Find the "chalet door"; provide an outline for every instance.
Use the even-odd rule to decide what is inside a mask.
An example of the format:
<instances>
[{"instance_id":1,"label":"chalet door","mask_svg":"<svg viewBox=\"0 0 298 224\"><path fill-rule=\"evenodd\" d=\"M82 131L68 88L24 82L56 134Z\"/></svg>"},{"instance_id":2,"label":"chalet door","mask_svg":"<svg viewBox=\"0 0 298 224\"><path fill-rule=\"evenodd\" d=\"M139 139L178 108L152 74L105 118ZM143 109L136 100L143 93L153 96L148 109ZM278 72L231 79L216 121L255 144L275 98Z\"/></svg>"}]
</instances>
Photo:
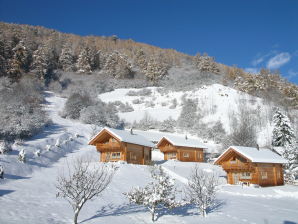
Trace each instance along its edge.
<instances>
[{"instance_id":1,"label":"chalet door","mask_svg":"<svg viewBox=\"0 0 298 224\"><path fill-rule=\"evenodd\" d=\"M232 173L233 180L233 184L239 184L240 174L241 173Z\"/></svg>"}]
</instances>

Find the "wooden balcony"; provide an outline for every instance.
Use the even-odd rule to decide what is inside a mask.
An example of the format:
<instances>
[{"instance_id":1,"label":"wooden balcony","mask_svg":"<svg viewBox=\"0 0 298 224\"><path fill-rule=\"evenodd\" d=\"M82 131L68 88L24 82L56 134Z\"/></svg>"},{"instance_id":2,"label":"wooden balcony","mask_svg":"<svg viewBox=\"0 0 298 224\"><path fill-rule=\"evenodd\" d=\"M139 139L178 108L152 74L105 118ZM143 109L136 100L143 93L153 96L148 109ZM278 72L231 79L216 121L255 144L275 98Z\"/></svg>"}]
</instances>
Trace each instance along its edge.
<instances>
[{"instance_id":1,"label":"wooden balcony","mask_svg":"<svg viewBox=\"0 0 298 224\"><path fill-rule=\"evenodd\" d=\"M237 163L232 163L229 161L227 162L226 162L221 165L224 170L229 170L229 171L233 170L238 171L250 171L254 170L254 166L252 164L248 163L243 163L235 162Z\"/></svg>"},{"instance_id":2,"label":"wooden balcony","mask_svg":"<svg viewBox=\"0 0 298 224\"><path fill-rule=\"evenodd\" d=\"M120 147L119 143L115 142L111 142L107 143L100 143L96 144L96 147L98 151L119 151L121 147Z\"/></svg>"}]
</instances>

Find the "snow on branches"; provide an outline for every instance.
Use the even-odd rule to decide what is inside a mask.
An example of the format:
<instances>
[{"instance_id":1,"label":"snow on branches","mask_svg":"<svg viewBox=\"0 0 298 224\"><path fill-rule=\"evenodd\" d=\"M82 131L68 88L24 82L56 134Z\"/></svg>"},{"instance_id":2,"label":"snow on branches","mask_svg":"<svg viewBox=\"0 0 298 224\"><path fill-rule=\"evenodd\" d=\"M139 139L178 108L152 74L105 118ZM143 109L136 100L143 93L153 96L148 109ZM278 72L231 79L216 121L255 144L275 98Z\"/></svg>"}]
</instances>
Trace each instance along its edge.
<instances>
[{"instance_id":1,"label":"snow on branches","mask_svg":"<svg viewBox=\"0 0 298 224\"><path fill-rule=\"evenodd\" d=\"M175 200L175 193L174 180L167 175L161 166L154 165L151 170L151 176L153 179L153 181L147 184L144 188L139 187L133 188L129 193L124 193L127 197L130 202L147 207L151 214L152 221L156 220L155 219L155 215L158 209L162 207L167 208L173 208L179 205Z\"/></svg>"},{"instance_id":2,"label":"snow on branches","mask_svg":"<svg viewBox=\"0 0 298 224\"><path fill-rule=\"evenodd\" d=\"M215 200L216 188L218 184L218 178L216 174L212 173L206 172L198 166L195 166L190 177L188 182L187 193L187 199L188 199L190 203L194 204L199 208L199 212L204 216L202 217L206 217L207 213L207 210L215 204Z\"/></svg>"}]
</instances>

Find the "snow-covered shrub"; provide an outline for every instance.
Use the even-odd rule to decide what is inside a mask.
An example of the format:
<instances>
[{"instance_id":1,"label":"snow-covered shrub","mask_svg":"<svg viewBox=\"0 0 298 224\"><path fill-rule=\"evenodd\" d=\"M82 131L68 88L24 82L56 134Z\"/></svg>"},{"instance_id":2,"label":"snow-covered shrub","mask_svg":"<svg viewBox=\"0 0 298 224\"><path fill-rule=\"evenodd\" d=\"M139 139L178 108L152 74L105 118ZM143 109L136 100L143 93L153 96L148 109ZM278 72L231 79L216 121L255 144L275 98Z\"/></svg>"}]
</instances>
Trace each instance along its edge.
<instances>
[{"instance_id":1,"label":"snow-covered shrub","mask_svg":"<svg viewBox=\"0 0 298 224\"><path fill-rule=\"evenodd\" d=\"M151 89L143 88L145 89L143 89L137 91L131 90L125 95L132 96L150 96L152 93Z\"/></svg>"},{"instance_id":2,"label":"snow-covered shrub","mask_svg":"<svg viewBox=\"0 0 298 224\"><path fill-rule=\"evenodd\" d=\"M26 154L24 149L21 149L18 155L18 160L21 162L26 163Z\"/></svg>"},{"instance_id":3,"label":"snow-covered shrub","mask_svg":"<svg viewBox=\"0 0 298 224\"><path fill-rule=\"evenodd\" d=\"M107 104L101 101L98 101L96 105L89 106L83 109L80 114L80 120L85 123L90 124L94 124L100 126L106 126L116 128L121 128L123 125L123 123L119 118L117 114L117 110L115 106L112 104Z\"/></svg>"},{"instance_id":4,"label":"snow-covered shrub","mask_svg":"<svg viewBox=\"0 0 298 224\"><path fill-rule=\"evenodd\" d=\"M175 130L176 124L176 120L175 120L171 117L169 117L169 118L160 123L159 131L166 132L174 132Z\"/></svg>"},{"instance_id":5,"label":"snow-covered shrub","mask_svg":"<svg viewBox=\"0 0 298 224\"><path fill-rule=\"evenodd\" d=\"M201 128L206 131L206 136L203 136L209 139L215 141L213 142L219 143L224 140L226 136L226 132L221 121L217 121L217 122L211 125L211 127Z\"/></svg>"},{"instance_id":6,"label":"snow-covered shrub","mask_svg":"<svg viewBox=\"0 0 298 224\"><path fill-rule=\"evenodd\" d=\"M146 107L154 107L155 105L156 104L152 101L146 101L145 106Z\"/></svg>"},{"instance_id":7,"label":"snow-covered shrub","mask_svg":"<svg viewBox=\"0 0 298 224\"><path fill-rule=\"evenodd\" d=\"M4 179L4 168L1 164L0 167L0 179Z\"/></svg>"},{"instance_id":8,"label":"snow-covered shrub","mask_svg":"<svg viewBox=\"0 0 298 224\"><path fill-rule=\"evenodd\" d=\"M134 104L139 104L144 103L139 99L135 99L131 102Z\"/></svg>"},{"instance_id":9,"label":"snow-covered shrub","mask_svg":"<svg viewBox=\"0 0 298 224\"><path fill-rule=\"evenodd\" d=\"M172 109L175 109L177 106L177 100L178 99L174 98L171 103L172 103L170 107L168 108Z\"/></svg>"},{"instance_id":10,"label":"snow-covered shrub","mask_svg":"<svg viewBox=\"0 0 298 224\"><path fill-rule=\"evenodd\" d=\"M153 129L157 128L159 126L159 122L152 117L146 112L144 115L144 116L139 122L135 122L133 123L133 127L137 129L143 130L147 131L145 130Z\"/></svg>"},{"instance_id":11,"label":"snow-covered shrub","mask_svg":"<svg viewBox=\"0 0 298 224\"><path fill-rule=\"evenodd\" d=\"M134 111L133 107L128 103L126 101L125 105L124 103L120 104L118 108L119 112L123 112L122 113L126 112L130 112Z\"/></svg>"},{"instance_id":12,"label":"snow-covered shrub","mask_svg":"<svg viewBox=\"0 0 298 224\"><path fill-rule=\"evenodd\" d=\"M56 147L60 148L61 146L61 141L59 137L56 141L55 146Z\"/></svg>"},{"instance_id":13,"label":"snow-covered shrub","mask_svg":"<svg viewBox=\"0 0 298 224\"><path fill-rule=\"evenodd\" d=\"M74 93L70 95L65 104L64 108L62 112L62 117L64 117L73 119L77 119L81 116L80 115L81 110L89 106L94 104L94 103L91 97L88 93L84 92L86 93Z\"/></svg>"},{"instance_id":14,"label":"snow-covered shrub","mask_svg":"<svg viewBox=\"0 0 298 224\"><path fill-rule=\"evenodd\" d=\"M182 109L177 121L178 126L183 129L191 129L194 125L197 115L197 103L195 100L187 99L185 100L184 100Z\"/></svg>"},{"instance_id":15,"label":"snow-covered shrub","mask_svg":"<svg viewBox=\"0 0 298 224\"><path fill-rule=\"evenodd\" d=\"M36 150L34 153L36 157L40 157L41 151L40 150Z\"/></svg>"},{"instance_id":16,"label":"snow-covered shrub","mask_svg":"<svg viewBox=\"0 0 298 224\"><path fill-rule=\"evenodd\" d=\"M156 165L152 167L151 174L153 181L149 183L143 188L138 187L134 188L128 193L124 193L127 197L130 203L132 203L145 206L151 213L152 221L155 221L155 215L158 209L162 207L171 209L179 205L175 200L175 193L174 180L169 177L165 172L161 166L156 166Z\"/></svg>"},{"instance_id":17,"label":"snow-covered shrub","mask_svg":"<svg viewBox=\"0 0 298 224\"><path fill-rule=\"evenodd\" d=\"M4 141L0 141L0 154L4 154L12 150L11 146L7 141L3 140Z\"/></svg>"},{"instance_id":18,"label":"snow-covered shrub","mask_svg":"<svg viewBox=\"0 0 298 224\"><path fill-rule=\"evenodd\" d=\"M12 84L8 87L6 87L0 90L0 138L7 139L24 138L29 137L39 132L49 121L45 111L43 109L40 104L42 103L43 97L41 94L41 90L40 85L33 80L29 79L20 80L20 82Z\"/></svg>"},{"instance_id":19,"label":"snow-covered shrub","mask_svg":"<svg viewBox=\"0 0 298 224\"><path fill-rule=\"evenodd\" d=\"M199 212L205 217L207 214L207 210L213 206L215 205L215 197L217 189L218 181L218 176L212 172L213 173L207 172L206 172L198 166L195 166L190 177L188 181L187 194L187 198L190 203L194 204L199 208Z\"/></svg>"},{"instance_id":20,"label":"snow-covered shrub","mask_svg":"<svg viewBox=\"0 0 298 224\"><path fill-rule=\"evenodd\" d=\"M51 147L53 146L50 145L46 145L46 149L47 151L51 151Z\"/></svg>"}]
</instances>

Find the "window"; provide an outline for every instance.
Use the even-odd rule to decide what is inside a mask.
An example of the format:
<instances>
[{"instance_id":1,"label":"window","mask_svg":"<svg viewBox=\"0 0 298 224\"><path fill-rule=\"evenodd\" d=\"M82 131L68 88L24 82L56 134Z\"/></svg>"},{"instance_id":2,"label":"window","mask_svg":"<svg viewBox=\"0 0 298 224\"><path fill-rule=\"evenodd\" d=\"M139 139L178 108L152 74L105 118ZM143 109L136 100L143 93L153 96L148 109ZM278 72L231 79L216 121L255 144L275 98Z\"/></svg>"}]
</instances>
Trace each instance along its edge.
<instances>
[{"instance_id":1,"label":"window","mask_svg":"<svg viewBox=\"0 0 298 224\"><path fill-rule=\"evenodd\" d=\"M116 142L116 139L112 138L111 139L110 141L112 142Z\"/></svg>"},{"instance_id":2,"label":"window","mask_svg":"<svg viewBox=\"0 0 298 224\"><path fill-rule=\"evenodd\" d=\"M267 179L268 177L267 176L267 172L261 172L261 179Z\"/></svg>"},{"instance_id":3,"label":"window","mask_svg":"<svg viewBox=\"0 0 298 224\"><path fill-rule=\"evenodd\" d=\"M241 179L251 179L251 173L249 172L245 172L241 173Z\"/></svg>"},{"instance_id":4,"label":"window","mask_svg":"<svg viewBox=\"0 0 298 224\"><path fill-rule=\"evenodd\" d=\"M176 153L175 152L172 152L168 153L168 159L176 159Z\"/></svg>"},{"instance_id":5,"label":"window","mask_svg":"<svg viewBox=\"0 0 298 224\"><path fill-rule=\"evenodd\" d=\"M120 159L121 157L121 153L119 152L113 152L111 158L112 159Z\"/></svg>"},{"instance_id":6,"label":"window","mask_svg":"<svg viewBox=\"0 0 298 224\"><path fill-rule=\"evenodd\" d=\"M189 153L185 152L183 153L183 157L188 158L189 158Z\"/></svg>"}]
</instances>

